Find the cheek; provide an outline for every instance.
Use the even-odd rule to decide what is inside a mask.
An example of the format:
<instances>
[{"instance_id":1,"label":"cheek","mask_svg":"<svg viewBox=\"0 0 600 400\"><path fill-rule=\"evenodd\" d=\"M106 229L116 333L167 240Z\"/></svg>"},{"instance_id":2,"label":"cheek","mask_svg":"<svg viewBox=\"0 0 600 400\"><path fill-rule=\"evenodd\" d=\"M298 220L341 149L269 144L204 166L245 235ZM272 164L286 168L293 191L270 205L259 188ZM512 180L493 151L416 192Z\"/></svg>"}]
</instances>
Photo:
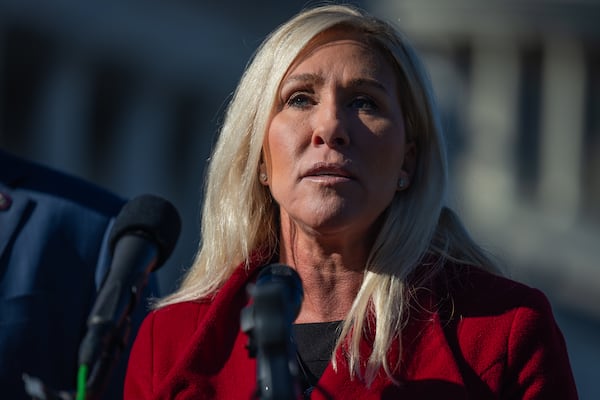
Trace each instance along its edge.
<instances>
[{"instance_id":1,"label":"cheek","mask_svg":"<svg viewBox=\"0 0 600 400\"><path fill-rule=\"evenodd\" d=\"M394 130L380 136L373 136L369 137L369 143L365 143L362 148L365 149L365 155L369 160L368 165L381 174L387 175L390 174L399 174L402 168L405 148L404 141L404 137L401 132Z\"/></svg>"},{"instance_id":2,"label":"cheek","mask_svg":"<svg viewBox=\"0 0 600 400\"><path fill-rule=\"evenodd\" d=\"M302 142L302 136L300 126L291 123L283 116L277 115L272 120L267 133L267 138L266 146L269 155L267 158L271 161L267 165L272 175L284 171L289 170L300 155Z\"/></svg>"}]
</instances>

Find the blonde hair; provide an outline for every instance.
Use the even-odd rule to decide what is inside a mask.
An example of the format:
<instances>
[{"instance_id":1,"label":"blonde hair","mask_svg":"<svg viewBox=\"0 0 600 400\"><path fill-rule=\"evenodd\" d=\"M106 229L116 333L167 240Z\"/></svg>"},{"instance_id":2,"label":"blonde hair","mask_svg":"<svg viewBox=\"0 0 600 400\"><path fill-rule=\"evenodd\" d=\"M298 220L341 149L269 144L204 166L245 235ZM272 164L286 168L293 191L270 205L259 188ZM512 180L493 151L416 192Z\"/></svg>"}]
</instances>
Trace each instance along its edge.
<instances>
[{"instance_id":1,"label":"blonde hair","mask_svg":"<svg viewBox=\"0 0 600 400\"><path fill-rule=\"evenodd\" d=\"M203 298L215 294L241 262L249 265L252 254L258 250L269 255L276 254L278 243L278 212L269 192L258 180L258 168L264 138L275 102L279 85L291 64L316 35L335 27L342 27L364 34L365 40L374 43L396 63L400 94L408 138L417 144L417 167L409 189L397 193L389 207L365 267L364 280L345 322L337 346L345 346L351 376L361 376L369 385L381 367L392 380L392 368L388 361L388 352L394 340L400 340L400 333L407 318L407 303L410 293L408 279L419 267L424 256L433 254L439 261L434 265L442 269L445 259L457 263L493 268L493 264L470 238L453 212L444 206L447 178L445 147L428 80L416 55L403 37L389 24L373 17L354 7L343 5L327 5L303 11L270 34L259 48L245 71L229 105L207 173L202 221L202 242L194 263L176 292L160 301L157 306ZM362 370L359 352L360 333L370 329L365 318L371 314L375 317L373 350Z\"/></svg>"}]
</instances>

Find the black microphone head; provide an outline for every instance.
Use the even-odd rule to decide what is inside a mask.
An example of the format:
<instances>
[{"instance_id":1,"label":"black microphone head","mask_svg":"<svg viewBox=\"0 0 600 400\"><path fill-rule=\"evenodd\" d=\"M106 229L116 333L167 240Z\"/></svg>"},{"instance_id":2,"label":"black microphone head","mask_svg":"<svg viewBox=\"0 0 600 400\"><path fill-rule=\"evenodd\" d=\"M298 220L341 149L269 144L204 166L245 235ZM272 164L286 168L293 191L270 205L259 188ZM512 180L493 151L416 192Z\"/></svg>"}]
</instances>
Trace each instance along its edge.
<instances>
[{"instance_id":1,"label":"black microphone head","mask_svg":"<svg viewBox=\"0 0 600 400\"><path fill-rule=\"evenodd\" d=\"M158 260L155 268L159 268L171 254L177 242L181 229L181 219L177 210L170 202L157 196L146 194L134 198L125 204L116 218L109 240L111 251L113 251L118 240L123 236L127 234L142 235L157 245L158 249Z\"/></svg>"},{"instance_id":2,"label":"black microphone head","mask_svg":"<svg viewBox=\"0 0 600 400\"><path fill-rule=\"evenodd\" d=\"M257 278L256 285L257 286L270 283L279 283L287 287L292 298L293 305L294 319L299 314L304 294L301 279L297 271L287 265L279 263L272 263L262 268Z\"/></svg>"}]
</instances>

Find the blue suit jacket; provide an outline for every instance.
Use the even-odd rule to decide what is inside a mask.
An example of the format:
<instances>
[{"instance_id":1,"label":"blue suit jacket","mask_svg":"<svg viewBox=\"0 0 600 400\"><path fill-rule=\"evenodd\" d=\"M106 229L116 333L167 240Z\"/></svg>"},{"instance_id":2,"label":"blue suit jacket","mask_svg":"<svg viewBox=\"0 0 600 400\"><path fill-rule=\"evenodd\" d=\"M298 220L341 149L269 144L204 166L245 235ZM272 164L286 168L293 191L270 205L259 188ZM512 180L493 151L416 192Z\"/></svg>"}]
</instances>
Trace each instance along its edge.
<instances>
[{"instance_id":1,"label":"blue suit jacket","mask_svg":"<svg viewBox=\"0 0 600 400\"><path fill-rule=\"evenodd\" d=\"M86 328L87 317L109 265L110 257L107 247L107 240L113 218L124 204L124 200L85 181L15 157L0 150L0 399L27 399L22 378L23 373L40 378L51 389L74 390L76 386L78 348ZM124 353L113 375L113 380L107 390L105 398L117 399L121 397L123 379L128 353ZM136 332L146 307L140 304L134 316L132 337ZM152 278L148 290L156 291L156 284Z\"/></svg>"}]
</instances>

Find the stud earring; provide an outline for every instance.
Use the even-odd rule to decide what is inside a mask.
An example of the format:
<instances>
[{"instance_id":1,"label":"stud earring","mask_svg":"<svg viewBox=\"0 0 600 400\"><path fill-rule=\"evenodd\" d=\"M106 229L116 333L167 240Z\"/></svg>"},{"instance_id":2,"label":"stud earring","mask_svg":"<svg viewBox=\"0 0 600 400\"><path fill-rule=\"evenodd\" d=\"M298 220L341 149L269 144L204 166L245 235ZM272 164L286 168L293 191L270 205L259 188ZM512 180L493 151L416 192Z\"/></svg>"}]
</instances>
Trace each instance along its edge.
<instances>
[{"instance_id":1,"label":"stud earring","mask_svg":"<svg viewBox=\"0 0 600 400\"><path fill-rule=\"evenodd\" d=\"M266 173L262 172L263 173L260 173L259 177L262 183L263 181L263 183L267 182L268 177Z\"/></svg>"},{"instance_id":2,"label":"stud earring","mask_svg":"<svg viewBox=\"0 0 600 400\"><path fill-rule=\"evenodd\" d=\"M404 189L405 185L405 181L404 178L400 178L397 183L397 189L400 190Z\"/></svg>"}]
</instances>

